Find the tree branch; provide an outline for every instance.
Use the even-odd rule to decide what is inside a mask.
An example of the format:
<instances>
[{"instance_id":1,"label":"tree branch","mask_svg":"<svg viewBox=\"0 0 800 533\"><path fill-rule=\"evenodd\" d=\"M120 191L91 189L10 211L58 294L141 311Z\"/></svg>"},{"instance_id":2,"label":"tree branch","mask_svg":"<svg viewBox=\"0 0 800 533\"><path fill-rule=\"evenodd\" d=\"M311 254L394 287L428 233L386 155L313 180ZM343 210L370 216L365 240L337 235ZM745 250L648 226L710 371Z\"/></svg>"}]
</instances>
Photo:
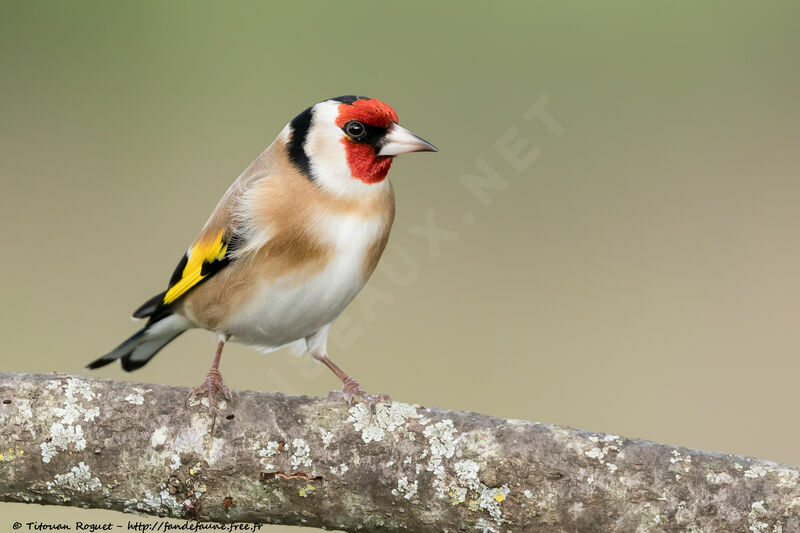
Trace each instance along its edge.
<instances>
[{"instance_id":1,"label":"tree branch","mask_svg":"<svg viewBox=\"0 0 800 533\"><path fill-rule=\"evenodd\" d=\"M349 408L339 400L241 392L232 406L224 404L214 434L209 436L210 419L205 408L196 402L184 409L185 388L91 379L79 376L0 373L0 501L79 506L219 522L252 522L314 526L352 531L535 531L539 532L730 531L776 532L800 530L800 468L748 458L699 451L568 428L401 404L379 405L373 420L363 404Z\"/></svg>"}]
</instances>

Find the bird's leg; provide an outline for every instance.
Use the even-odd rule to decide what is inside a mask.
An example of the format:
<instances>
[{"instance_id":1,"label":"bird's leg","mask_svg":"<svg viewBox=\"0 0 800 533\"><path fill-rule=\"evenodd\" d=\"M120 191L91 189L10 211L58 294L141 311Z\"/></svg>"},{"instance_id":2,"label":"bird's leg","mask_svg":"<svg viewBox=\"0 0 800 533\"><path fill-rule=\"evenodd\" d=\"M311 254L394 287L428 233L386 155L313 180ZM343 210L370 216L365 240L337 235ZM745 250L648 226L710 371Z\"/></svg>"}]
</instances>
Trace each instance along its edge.
<instances>
[{"instance_id":1,"label":"bird's leg","mask_svg":"<svg viewBox=\"0 0 800 533\"><path fill-rule=\"evenodd\" d=\"M349 376L328 357L326 346L327 336L329 325L318 332L306 338L308 350L312 357L326 365L343 383L343 387L341 391L332 391L330 396L341 395L349 405L353 405L357 400L365 403L374 415L376 403L391 403L390 397L384 394L376 395L371 395L362 390L360 386L354 379Z\"/></svg>"},{"instance_id":2,"label":"bird's leg","mask_svg":"<svg viewBox=\"0 0 800 533\"><path fill-rule=\"evenodd\" d=\"M329 358L323 353L319 357L313 354L315 358L325 364L343 383L343 387L341 392L337 391L332 392L332 395L340 395L351 405L357 401L365 402L374 414L376 403L391 403L390 396L383 394L375 395L371 395L362 390L357 381L350 377Z\"/></svg>"},{"instance_id":3,"label":"bird's leg","mask_svg":"<svg viewBox=\"0 0 800 533\"><path fill-rule=\"evenodd\" d=\"M217 350L212 365L207 374L206 379L202 385L191 390L187 396L185 406L191 398L199 394L206 393L208 398L209 411L212 417L212 422L210 432L213 433L214 428L218 412L217 405L217 393L221 392L226 399L230 401L232 396L230 391L225 384L219 370L219 365L221 356L225 343L228 339L228 335L220 335Z\"/></svg>"}]
</instances>

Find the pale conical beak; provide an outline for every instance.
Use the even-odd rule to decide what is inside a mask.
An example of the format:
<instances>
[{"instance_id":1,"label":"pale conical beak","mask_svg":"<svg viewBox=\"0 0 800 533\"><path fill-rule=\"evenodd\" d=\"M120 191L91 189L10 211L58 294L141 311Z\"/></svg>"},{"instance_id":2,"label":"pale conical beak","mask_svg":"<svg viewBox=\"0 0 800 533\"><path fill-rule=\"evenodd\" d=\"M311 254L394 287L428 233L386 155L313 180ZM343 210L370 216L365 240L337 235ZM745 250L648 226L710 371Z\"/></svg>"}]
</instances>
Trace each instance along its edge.
<instances>
[{"instance_id":1,"label":"pale conical beak","mask_svg":"<svg viewBox=\"0 0 800 533\"><path fill-rule=\"evenodd\" d=\"M439 152L435 146L408 130L393 122L383 139L383 141L378 152L378 156L393 156L406 153L425 151Z\"/></svg>"}]
</instances>

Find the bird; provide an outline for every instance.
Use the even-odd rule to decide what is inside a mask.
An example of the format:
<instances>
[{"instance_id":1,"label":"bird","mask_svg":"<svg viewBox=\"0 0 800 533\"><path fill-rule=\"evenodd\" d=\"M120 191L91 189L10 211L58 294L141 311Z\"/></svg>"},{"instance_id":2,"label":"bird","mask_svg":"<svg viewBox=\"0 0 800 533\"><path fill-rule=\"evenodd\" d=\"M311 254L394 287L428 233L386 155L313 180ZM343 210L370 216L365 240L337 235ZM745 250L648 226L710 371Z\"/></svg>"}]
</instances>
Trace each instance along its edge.
<instances>
[{"instance_id":1,"label":"bird","mask_svg":"<svg viewBox=\"0 0 800 533\"><path fill-rule=\"evenodd\" d=\"M387 243L395 213L395 194L387 175L396 155L415 152L439 152L434 145L399 125L395 110L380 100L363 96L347 95L320 101L297 115L227 189L192 244L181 257L164 291L154 296L134 311L133 318L146 320L144 326L117 347L86 366L92 370L119 360L124 371L133 371L147 364L160 350L188 329L203 329L215 333L217 342L212 364L202 384L190 390L186 400L206 393L213 426L216 420L219 393L229 400L233 398L218 368L225 343L238 342L267 353L296 342L304 342L306 351L316 360L326 365L343 383L339 394L350 404L365 402L374 413L376 403L392 401L387 395L369 395L328 356L327 342L331 325L363 287L377 265Z\"/></svg>"}]
</instances>

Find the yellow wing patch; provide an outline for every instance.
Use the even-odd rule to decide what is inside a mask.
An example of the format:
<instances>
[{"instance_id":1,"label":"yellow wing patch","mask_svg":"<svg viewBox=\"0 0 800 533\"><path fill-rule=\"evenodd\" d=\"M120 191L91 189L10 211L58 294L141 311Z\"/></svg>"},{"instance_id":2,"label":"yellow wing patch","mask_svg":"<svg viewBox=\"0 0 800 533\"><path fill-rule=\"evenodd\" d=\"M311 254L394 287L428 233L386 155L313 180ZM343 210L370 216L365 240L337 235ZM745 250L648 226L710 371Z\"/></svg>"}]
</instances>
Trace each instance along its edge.
<instances>
[{"instance_id":1,"label":"yellow wing patch","mask_svg":"<svg viewBox=\"0 0 800 533\"><path fill-rule=\"evenodd\" d=\"M224 230L219 232L216 238L210 241L196 243L190 250L188 259L180 280L170 287L164 297L163 303L166 305L170 304L179 298L209 275L209 273L203 273L203 265L223 260L228 248L228 244L223 240Z\"/></svg>"}]
</instances>

